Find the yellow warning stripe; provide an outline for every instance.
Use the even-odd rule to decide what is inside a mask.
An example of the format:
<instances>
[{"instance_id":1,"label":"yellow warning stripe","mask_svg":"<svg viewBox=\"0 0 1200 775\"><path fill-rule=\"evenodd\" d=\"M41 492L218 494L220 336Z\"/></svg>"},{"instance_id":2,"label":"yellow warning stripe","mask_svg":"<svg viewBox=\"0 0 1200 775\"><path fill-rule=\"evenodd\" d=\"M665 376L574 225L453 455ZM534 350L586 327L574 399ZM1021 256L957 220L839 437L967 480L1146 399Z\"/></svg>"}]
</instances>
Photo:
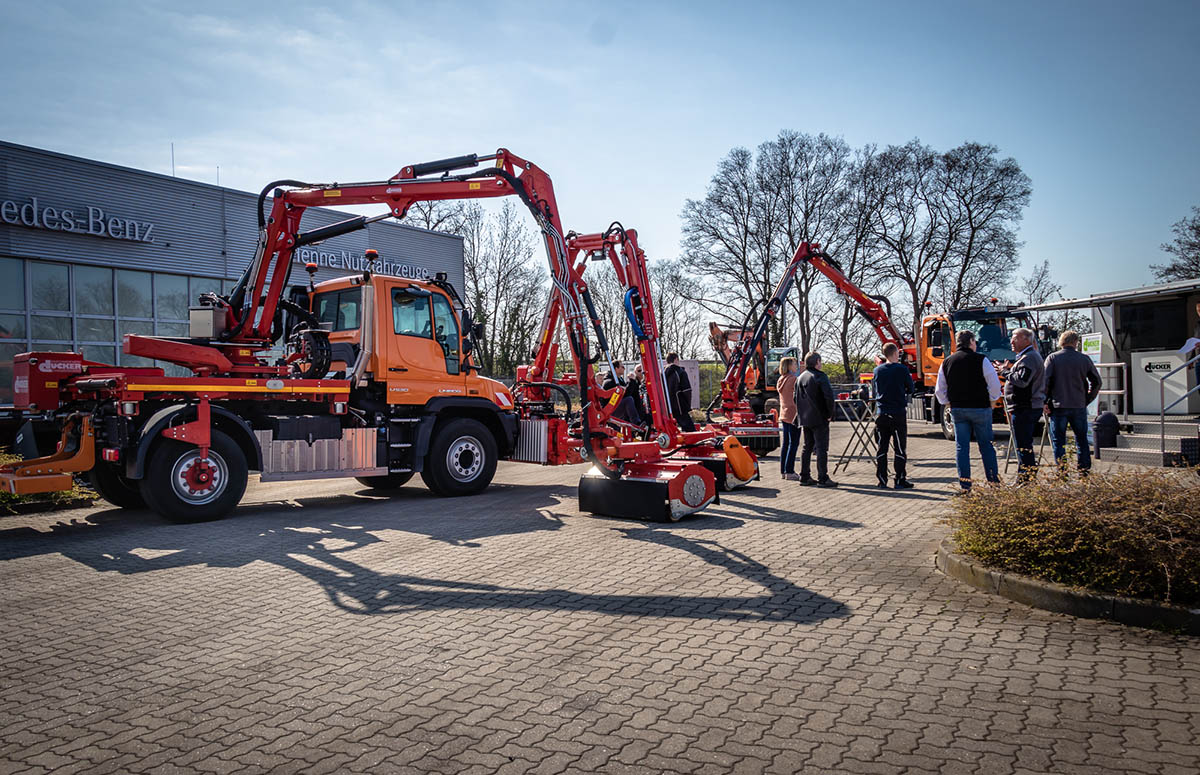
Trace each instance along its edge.
<instances>
[{"instance_id":1,"label":"yellow warning stripe","mask_svg":"<svg viewBox=\"0 0 1200 775\"><path fill-rule=\"evenodd\" d=\"M279 394L291 393L296 394L318 394L349 393L349 387L285 387L278 389L270 389L263 386L219 385L189 385L151 384L129 384L125 386L125 391L138 392L161 391L166 392L245 392Z\"/></svg>"}]
</instances>

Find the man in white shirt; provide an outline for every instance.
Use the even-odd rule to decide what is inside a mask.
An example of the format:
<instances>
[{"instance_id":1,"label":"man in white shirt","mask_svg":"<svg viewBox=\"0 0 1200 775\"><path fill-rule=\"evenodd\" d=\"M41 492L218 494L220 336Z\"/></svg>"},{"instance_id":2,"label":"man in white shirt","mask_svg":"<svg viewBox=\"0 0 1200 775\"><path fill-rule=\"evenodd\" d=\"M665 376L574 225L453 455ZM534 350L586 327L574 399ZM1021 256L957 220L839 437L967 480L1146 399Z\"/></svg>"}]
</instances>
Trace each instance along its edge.
<instances>
[{"instance_id":1,"label":"man in white shirt","mask_svg":"<svg viewBox=\"0 0 1200 775\"><path fill-rule=\"evenodd\" d=\"M998 463L993 443L992 415L994 402L1001 396L1002 388L998 375L990 359L976 352L976 339L972 331L962 330L957 333L957 351L942 362L938 373L935 391L936 400L951 413L955 428L956 464L960 485L964 491L971 489L970 448L971 437L975 437L983 463L986 480L990 483L999 483Z\"/></svg>"}]
</instances>

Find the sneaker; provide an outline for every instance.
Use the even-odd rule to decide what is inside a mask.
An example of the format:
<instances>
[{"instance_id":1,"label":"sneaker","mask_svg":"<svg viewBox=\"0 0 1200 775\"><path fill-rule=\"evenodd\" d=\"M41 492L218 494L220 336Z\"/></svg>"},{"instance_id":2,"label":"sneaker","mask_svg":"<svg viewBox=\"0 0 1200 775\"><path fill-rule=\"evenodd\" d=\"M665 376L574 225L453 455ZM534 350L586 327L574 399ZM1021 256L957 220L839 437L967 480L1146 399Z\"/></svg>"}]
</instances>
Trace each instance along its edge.
<instances>
[{"instance_id":1,"label":"sneaker","mask_svg":"<svg viewBox=\"0 0 1200 775\"><path fill-rule=\"evenodd\" d=\"M792 473L782 474L782 479L789 481L799 481L800 479L799 475Z\"/></svg>"},{"instance_id":2,"label":"sneaker","mask_svg":"<svg viewBox=\"0 0 1200 775\"><path fill-rule=\"evenodd\" d=\"M900 479L895 482L894 488L898 490L903 489L912 489L915 485L911 482L906 479Z\"/></svg>"},{"instance_id":3,"label":"sneaker","mask_svg":"<svg viewBox=\"0 0 1200 775\"><path fill-rule=\"evenodd\" d=\"M877 487L881 489L888 489L889 485L886 479L879 479L877 482Z\"/></svg>"},{"instance_id":4,"label":"sneaker","mask_svg":"<svg viewBox=\"0 0 1200 775\"><path fill-rule=\"evenodd\" d=\"M798 480L801 486L813 486L817 484L817 482L810 478L804 478L802 477Z\"/></svg>"},{"instance_id":5,"label":"sneaker","mask_svg":"<svg viewBox=\"0 0 1200 775\"><path fill-rule=\"evenodd\" d=\"M834 488L838 487L838 483L830 478L826 478L817 482L817 486L825 488Z\"/></svg>"}]
</instances>

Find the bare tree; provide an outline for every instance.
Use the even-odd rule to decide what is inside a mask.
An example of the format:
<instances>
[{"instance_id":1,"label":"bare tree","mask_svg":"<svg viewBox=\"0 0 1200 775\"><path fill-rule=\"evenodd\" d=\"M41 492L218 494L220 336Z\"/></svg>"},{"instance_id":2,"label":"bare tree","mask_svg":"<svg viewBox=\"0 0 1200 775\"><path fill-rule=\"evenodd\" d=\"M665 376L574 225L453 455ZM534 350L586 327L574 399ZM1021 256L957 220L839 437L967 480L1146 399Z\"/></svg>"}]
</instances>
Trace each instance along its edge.
<instances>
[{"instance_id":1,"label":"bare tree","mask_svg":"<svg viewBox=\"0 0 1200 775\"><path fill-rule=\"evenodd\" d=\"M455 234L459 234L462 229L469 210L473 203L459 201L419 201L413 203L406 214L404 220L406 224L433 231L438 231Z\"/></svg>"},{"instance_id":2,"label":"bare tree","mask_svg":"<svg viewBox=\"0 0 1200 775\"><path fill-rule=\"evenodd\" d=\"M770 253L762 250L755 237L757 227L759 191L751 152L744 148L735 148L720 162L703 199L686 201L683 211L683 257L694 274L711 278L704 294L693 300L713 313L725 314L730 306L736 309L748 309L758 300L771 293Z\"/></svg>"},{"instance_id":3,"label":"bare tree","mask_svg":"<svg viewBox=\"0 0 1200 775\"><path fill-rule=\"evenodd\" d=\"M1172 242L1163 244L1160 248L1174 257L1165 265L1150 265L1158 280L1165 282L1200 278L1200 206L1193 206L1191 215L1175 223L1172 228L1174 238Z\"/></svg>"},{"instance_id":4,"label":"bare tree","mask_svg":"<svg viewBox=\"0 0 1200 775\"><path fill-rule=\"evenodd\" d=\"M887 249L887 265L908 290L912 307L914 331L918 326L926 299L949 309L976 304L1006 286L1017 264L1016 226L1031 195L1030 181L1013 159L997 159L995 146L967 143L941 155L915 139L904 146L891 146L878 156L883 198L875 232Z\"/></svg>"},{"instance_id":5,"label":"bare tree","mask_svg":"<svg viewBox=\"0 0 1200 775\"><path fill-rule=\"evenodd\" d=\"M497 213L489 215L476 203L469 203L463 208L459 231L464 240L464 251L466 282L466 300L477 320L485 323L488 331L478 351L479 363L484 372L493 375L512 375L517 365L526 359L530 343L535 340L546 296L546 272L534 260L534 238L512 202L505 202Z\"/></svg>"},{"instance_id":6,"label":"bare tree","mask_svg":"<svg viewBox=\"0 0 1200 775\"><path fill-rule=\"evenodd\" d=\"M1023 280L1015 288L1020 303L1026 306L1043 304L1063 298L1063 287L1052 279L1048 259L1039 264L1035 264L1030 272L1026 273ZM1069 329L1081 333L1089 333L1092 329L1091 319L1087 314L1075 309L1067 309L1059 311L1030 311L1030 319L1034 326L1046 325L1060 331Z\"/></svg>"},{"instance_id":7,"label":"bare tree","mask_svg":"<svg viewBox=\"0 0 1200 775\"><path fill-rule=\"evenodd\" d=\"M949 236L953 247L951 264L938 277L937 299L946 309L955 309L979 303L1003 289L1019 264L1017 253L1020 244L1016 237L1016 226L1029 202L1032 190L1030 180L1013 158L998 159L996 146L967 142L941 155L940 170L945 180L945 206L949 214L947 221L956 228Z\"/></svg>"},{"instance_id":8,"label":"bare tree","mask_svg":"<svg viewBox=\"0 0 1200 775\"><path fill-rule=\"evenodd\" d=\"M712 357L705 351L707 340L703 311L689 299L700 293L700 281L688 272L681 261L664 261L653 262L649 267L649 276L653 300L660 332L660 343L664 353L673 351L685 358Z\"/></svg>"}]
</instances>

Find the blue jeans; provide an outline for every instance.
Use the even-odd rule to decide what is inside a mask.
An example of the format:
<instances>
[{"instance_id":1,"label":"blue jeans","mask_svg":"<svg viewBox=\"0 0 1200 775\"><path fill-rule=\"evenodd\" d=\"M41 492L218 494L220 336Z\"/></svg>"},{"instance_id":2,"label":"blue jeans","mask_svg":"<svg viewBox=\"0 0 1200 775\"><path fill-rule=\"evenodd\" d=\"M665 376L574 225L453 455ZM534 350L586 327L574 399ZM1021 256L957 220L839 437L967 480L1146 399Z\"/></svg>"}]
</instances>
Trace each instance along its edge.
<instances>
[{"instance_id":1,"label":"blue jeans","mask_svg":"<svg viewBox=\"0 0 1200 775\"><path fill-rule=\"evenodd\" d=\"M973 435L977 442L987 481L999 483L999 477L997 457L993 444L992 409L988 408L951 408L951 414L955 428L956 454L956 463L960 484L963 489L971 489L970 443Z\"/></svg>"},{"instance_id":2,"label":"blue jeans","mask_svg":"<svg viewBox=\"0 0 1200 775\"><path fill-rule=\"evenodd\" d=\"M788 423L782 423L782 444L780 452L781 474L795 474L794 464L800 442L801 432L798 426Z\"/></svg>"},{"instance_id":3,"label":"blue jeans","mask_svg":"<svg viewBox=\"0 0 1200 775\"><path fill-rule=\"evenodd\" d=\"M1055 460L1059 461L1065 454L1066 440L1066 433L1068 425L1074 434L1078 452L1078 468L1085 471L1091 468L1091 454L1087 436L1087 408L1054 408L1051 414L1050 420Z\"/></svg>"}]
</instances>

